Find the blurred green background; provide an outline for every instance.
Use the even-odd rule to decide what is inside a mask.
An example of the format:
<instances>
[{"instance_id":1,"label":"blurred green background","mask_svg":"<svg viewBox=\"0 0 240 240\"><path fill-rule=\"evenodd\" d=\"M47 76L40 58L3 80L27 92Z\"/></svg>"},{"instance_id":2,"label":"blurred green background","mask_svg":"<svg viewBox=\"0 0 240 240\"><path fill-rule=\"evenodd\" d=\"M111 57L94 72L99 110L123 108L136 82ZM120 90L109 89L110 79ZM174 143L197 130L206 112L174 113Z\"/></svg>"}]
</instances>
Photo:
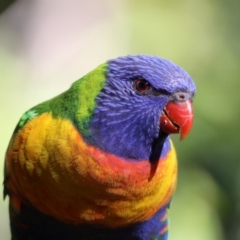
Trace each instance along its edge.
<instances>
[{"instance_id":1,"label":"blurred green background","mask_svg":"<svg viewBox=\"0 0 240 240\"><path fill-rule=\"evenodd\" d=\"M197 85L197 93L194 100L195 116L194 127L186 140L180 143L177 136L173 136L179 159L179 184L170 209L170 240L240 240L240 149L238 137L240 133L239 122L240 110L239 106L240 68L240 1L207 0L197 1L184 0L180 1L138 0L73 0L69 1L45 0L20 0L15 2L2 12L0 16L0 117L1 128L0 141L1 168L3 168L5 150L14 128L22 113L34 105L56 95L69 87L72 82L107 59L128 54L146 54L157 55L172 60L190 73ZM7 201L0 200L0 235L2 240L10 239ZM0 171L0 182L4 176Z\"/></svg>"}]
</instances>

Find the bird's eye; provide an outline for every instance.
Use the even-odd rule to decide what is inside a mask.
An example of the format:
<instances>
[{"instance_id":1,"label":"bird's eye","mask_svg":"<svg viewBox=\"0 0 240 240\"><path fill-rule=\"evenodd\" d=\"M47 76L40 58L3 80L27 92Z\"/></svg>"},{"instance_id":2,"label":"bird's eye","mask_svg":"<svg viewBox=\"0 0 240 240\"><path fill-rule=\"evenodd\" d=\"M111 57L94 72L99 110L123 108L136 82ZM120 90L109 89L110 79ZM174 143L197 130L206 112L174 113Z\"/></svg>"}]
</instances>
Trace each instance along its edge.
<instances>
[{"instance_id":1,"label":"bird's eye","mask_svg":"<svg viewBox=\"0 0 240 240\"><path fill-rule=\"evenodd\" d=\"M150 88L151 87L149 83L144 79L137 79L135 83L136 90L141 93L146 93Z\"/></svg>"}]
</instances>

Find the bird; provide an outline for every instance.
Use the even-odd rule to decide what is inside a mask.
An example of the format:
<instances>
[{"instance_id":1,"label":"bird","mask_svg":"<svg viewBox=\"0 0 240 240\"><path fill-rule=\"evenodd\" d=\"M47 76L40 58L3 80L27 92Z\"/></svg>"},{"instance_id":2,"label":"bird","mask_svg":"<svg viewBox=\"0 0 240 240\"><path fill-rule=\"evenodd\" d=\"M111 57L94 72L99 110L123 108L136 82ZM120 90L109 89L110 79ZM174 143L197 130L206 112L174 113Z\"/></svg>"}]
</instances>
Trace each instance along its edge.
<instances>
[{"instance_id":1,"label":"bird","mask_svg":"<svg viewBox=\"0 0 240 240\"><path fill-rule=\"evenodd\" d=\"M20 119L13 133L5 154L4 181L4 197L9 196L10 225L12 240L123 240L168 240L168 218L169 206L176 188L178 171L176 151L170 138L170 134L179 134L182 141L189 134L193 123L193 100L196 90L196 85L188 73L172 61L157 56L143 55L127 55L108 60L73 83L68 90L51 99L37 105L25 112Z\"/></svg>"}]
</instances>

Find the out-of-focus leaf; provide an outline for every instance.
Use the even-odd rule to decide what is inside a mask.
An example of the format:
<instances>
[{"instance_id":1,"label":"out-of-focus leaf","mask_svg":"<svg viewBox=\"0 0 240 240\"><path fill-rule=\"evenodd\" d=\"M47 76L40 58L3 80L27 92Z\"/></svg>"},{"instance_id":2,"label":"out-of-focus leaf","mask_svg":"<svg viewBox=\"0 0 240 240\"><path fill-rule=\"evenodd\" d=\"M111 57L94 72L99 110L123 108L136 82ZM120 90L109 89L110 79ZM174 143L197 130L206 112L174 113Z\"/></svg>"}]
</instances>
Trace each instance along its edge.
<instances>
[{"instance_id":1,"label":"out-of-focus leaf","mask_svg":"<svg viewBox=\"0 0 240 240\"><path fill-rule=\"evenodd\" d=\"M0 15L3 11L7 10L5 9L7 8L14 2L16 1L14 0L1 0L0 3Z\"/></svg>"}]
</instances>

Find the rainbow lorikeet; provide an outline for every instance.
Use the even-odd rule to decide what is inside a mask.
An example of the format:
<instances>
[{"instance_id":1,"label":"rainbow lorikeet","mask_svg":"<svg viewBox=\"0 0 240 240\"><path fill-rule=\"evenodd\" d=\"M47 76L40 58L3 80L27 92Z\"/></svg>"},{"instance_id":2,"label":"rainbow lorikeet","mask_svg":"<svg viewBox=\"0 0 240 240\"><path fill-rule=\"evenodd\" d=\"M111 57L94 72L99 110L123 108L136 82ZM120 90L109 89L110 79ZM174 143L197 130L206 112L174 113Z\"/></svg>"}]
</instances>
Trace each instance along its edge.
<instances>
[{"instance_id":1,"label":"rainbow lorikeet","mask_svg":"<svg viewBox=\"0 0 240 240\"><path fill-rule=\"evenodd\" d=\"M28 110L21 118L13 134L6 153L4 191L4 196L9 195L10 199L9 208L12 240L120 240L125 239L130 240L167 239L168 226L167 215L168 208L176 185L177 171L177 162L174 147L168 135L172 133L180 133L180 139L185 138L189 132L193 121L192 99L195 93L195 85L191 78L183 69L171 62L162 58L142 55L121 57L108 61L78 80L66 91L59 95Z\"/></svg>"}]
</instances>

